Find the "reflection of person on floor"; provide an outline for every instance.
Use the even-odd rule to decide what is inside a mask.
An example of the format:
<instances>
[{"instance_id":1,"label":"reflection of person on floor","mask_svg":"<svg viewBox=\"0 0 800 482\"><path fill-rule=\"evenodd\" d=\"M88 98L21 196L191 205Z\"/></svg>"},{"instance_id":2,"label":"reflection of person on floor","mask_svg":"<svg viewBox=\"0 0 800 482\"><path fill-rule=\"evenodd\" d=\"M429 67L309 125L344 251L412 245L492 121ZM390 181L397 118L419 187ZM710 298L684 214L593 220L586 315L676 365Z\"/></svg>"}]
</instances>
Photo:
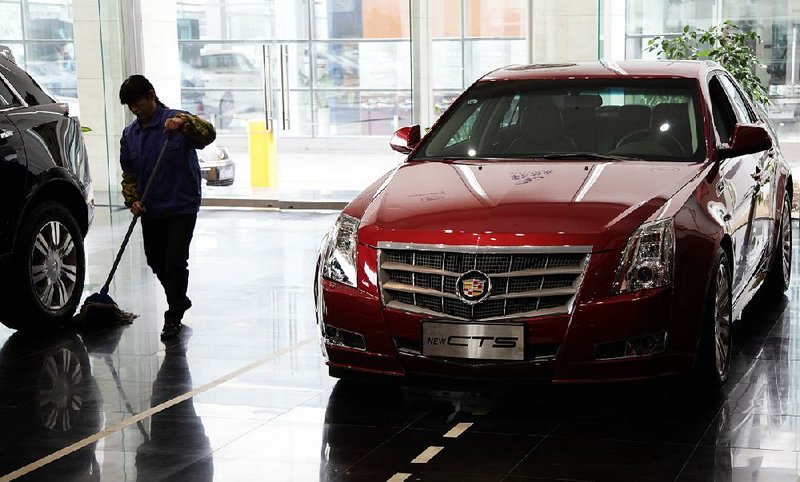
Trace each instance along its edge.
<instances>
[{"instance_id":1,"label":"reflection of person on floor","mask_svg":"<svg viewBox=\"0 0 800 482\"><path fill-rule=\"evenodd\" d=\"M136 120L124 129L120 143L120 162L123 173L122 192L126 204L134 214L142 216L142 232L147 262L165 289L169 308L166 312L162 338L173 338L179 333L184 312L192 306L187 296L189 247L201 201L201 173L196 151L213 142L216 136L213 126L198 117L182 111L168 109L158 98L152 85L143 75L132 75L122 85L119 93L120 101L136 116ZM148 194L146 207L140 200L158 159L166 142L163 160Z\"/></svg>"},{"instance_id":2,"label":"reflection of person on floor","mask_svg":"<svg viewBox=\"0 0 800 482\"><path fill-rule=\"evenodd\" d=\"M199 481L213 481L213 461L209 439L206 435L202 421L195 411L192 397L152 415L149 438L138 448L136 457L137 479L141 481L149 481L169 479ZM181 334L181 339L168 344L163 361L153 384L151 406L154 407L184 394L192 390L192 381L186 354L188 329Z\"/></svg>"}]
</instances>

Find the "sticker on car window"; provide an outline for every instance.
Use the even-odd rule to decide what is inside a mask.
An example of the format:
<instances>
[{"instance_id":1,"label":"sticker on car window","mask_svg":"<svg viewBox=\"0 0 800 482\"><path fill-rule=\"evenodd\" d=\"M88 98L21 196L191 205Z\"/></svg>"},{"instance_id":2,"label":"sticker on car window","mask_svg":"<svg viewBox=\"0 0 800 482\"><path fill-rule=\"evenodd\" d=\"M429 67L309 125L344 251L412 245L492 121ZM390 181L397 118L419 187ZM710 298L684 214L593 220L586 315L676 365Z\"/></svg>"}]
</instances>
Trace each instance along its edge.
<instances>
[{"instance_id":1,"label":"sticker on car window","mask_svg":"<svg viewBox=\"0 0 800 482\"><path fill-rule=\"evenodd\" d=\"M478 102L477 99L471 99L469 100L468 100L467 104L469 105L476 104Z\"/></svg>"}]
</instances>

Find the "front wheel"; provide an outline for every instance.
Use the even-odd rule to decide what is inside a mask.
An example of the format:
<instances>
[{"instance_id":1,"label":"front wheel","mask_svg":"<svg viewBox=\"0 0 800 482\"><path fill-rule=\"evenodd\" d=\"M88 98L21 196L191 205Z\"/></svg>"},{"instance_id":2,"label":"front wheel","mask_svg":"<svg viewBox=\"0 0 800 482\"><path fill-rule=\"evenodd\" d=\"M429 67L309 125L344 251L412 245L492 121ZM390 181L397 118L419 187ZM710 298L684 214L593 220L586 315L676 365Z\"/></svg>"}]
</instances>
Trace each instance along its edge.
<instances>
[{"instance_id":1,"label":"front wheel","mask_svg":"<svg viewBox=\"0 0 800 482\"><path fill-rule=\"evenodd\" d=\"M786 193L782 211L778 234L779 238L771 260L767 276L762 289L766 295L776 298L780 297L789 287L791 276L792 251L791 204L787 193Z\"/></svg>"},{"instance_id":2,"label":"front wheel","mask_svg":"<svg viewBox=\"0 0 800 482\"><path fill-rule=\"evenodd\" d=\"M708 292L700 339L695 365L695 379L703 389L717 390L728 380L731 361L732 335L732 314L731 273L728 257L724 251L718 248L715 267Z\"/></svg>"},{"instance_id":3,"label":"front wheel","mask_svg":"<svg viewBox=\"0 0 800 482\"><path fill-rule=\"evenodd\" d=\"M27 214L19 232L14 252L14 278L19 281L14 288L15 304L10 315L10 320L3 323L18 329L38 328L68 321L75 312L83 290L85 274L85 255L82 234L72 214L60 203L47 201L40 204Z\"/></svg>"}]
</instances>

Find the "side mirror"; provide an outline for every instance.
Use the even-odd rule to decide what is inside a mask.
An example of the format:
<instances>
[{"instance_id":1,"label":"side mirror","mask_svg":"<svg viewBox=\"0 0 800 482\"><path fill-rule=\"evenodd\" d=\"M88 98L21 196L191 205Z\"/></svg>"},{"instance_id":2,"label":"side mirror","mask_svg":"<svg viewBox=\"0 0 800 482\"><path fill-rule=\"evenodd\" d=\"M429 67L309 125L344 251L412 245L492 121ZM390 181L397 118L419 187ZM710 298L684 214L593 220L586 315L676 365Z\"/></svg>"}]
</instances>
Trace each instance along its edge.
<instances>
[{"instance_id":1,"label":"side mirror","mask_svg":"<svg viewBox=\"0 0 800 482\"><path fill-rule=\"evenodd\" d=\"M410 154L417 146L421 140L421 130L419 125L413 125L415 126L401 128L394 133L390 141L390 147L394 150L403 154Z\"/></svg>"},{"instance_id":2,"label":"side mirror","mask_svg":"<svg viewBox=\"0 0 800 482\"><path fill-rule=\"evenodd\" d=\"M732 138L729 147L719 150L720 159L742 156L768 150L772 148L772 140L767 131L764 127L753 124L736 124Z\"/></svg>"}]
</instances>

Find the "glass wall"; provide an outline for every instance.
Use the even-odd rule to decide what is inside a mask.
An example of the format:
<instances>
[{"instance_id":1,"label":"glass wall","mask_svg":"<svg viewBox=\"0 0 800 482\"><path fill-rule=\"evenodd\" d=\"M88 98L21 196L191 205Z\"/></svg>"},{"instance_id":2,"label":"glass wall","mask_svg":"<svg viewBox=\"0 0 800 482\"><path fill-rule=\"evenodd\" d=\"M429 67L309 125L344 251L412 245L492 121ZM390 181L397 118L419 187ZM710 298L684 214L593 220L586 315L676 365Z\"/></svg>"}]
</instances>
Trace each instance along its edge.
<instances>
[{"instance_id":1,"label":"glass wall","mask_svg":"<svg viewBox=\"0 0 800 482\"><path fill-rule=\"evenodd\" d=\"M705 28L728 19L748 30L753 30L761 36L762 42L753 46L760 60L766 67L757 72L767 86L771 103L768 107L768 111L782 140L800 140L800 88L798 84L798 69L797 46L800 23L800 0L760 0L756 2L748 0L688 0L677 2L666 0L627 0L626 58L655 58L655 53L646 52L647 41L657 35L670 35L681 31L686 24L694 27Z\"/></svg>"},{"instance_id":2,"label":"glass wall","mask_svg":"<svg viewBox=\"0 0 800 482\"><path fill-rule=\"evenodd\" d=\"M385 0L313 1L183 0L178 2L178 21L182 74L183 107L201 113L213 119L222 134L241 134L249 121L264 119L266 96L273 101L272 117L277 120L283 135L324 137L335 136L387 135L398 125L410 119L410 63L408 2Z\"/></svg>"},{"instance_id":3,"label":"glass wall","mask_svg":"<svg viewBox=\"0 0 800 482\"><path fill-rule=\"evenodd\" d=\"M36 80L52 94L62 100L77 104L77 76L76 72L71 0L0 0L0 16L3 20L0 24L0 44L9 46L14 54L17 62L37 79Z\"/></svg>"},{"instance_id":4,"label":"glass wall","mask_svg":"<svg viewBox=\"0 0 800 482\"><path fill-rule=\"evenodd\" d=\"M435 112L439 115L463 90L488 71L510 64L527 62L526 26L527 0L439 0L431 3L433 47L433 76Z\"/></svg>"}]
</instances>

